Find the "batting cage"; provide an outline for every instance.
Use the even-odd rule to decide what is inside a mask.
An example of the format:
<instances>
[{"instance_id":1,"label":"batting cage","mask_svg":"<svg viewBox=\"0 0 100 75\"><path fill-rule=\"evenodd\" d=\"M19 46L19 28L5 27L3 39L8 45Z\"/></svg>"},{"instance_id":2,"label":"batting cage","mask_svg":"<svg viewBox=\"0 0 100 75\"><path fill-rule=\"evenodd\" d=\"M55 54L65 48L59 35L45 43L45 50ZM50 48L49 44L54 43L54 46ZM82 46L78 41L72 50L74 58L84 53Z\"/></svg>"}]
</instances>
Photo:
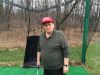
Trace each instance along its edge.
<instances>
[{"instance_id":1,"label":"batting cage","mask_svg":"<svg viewBox=\"0 0 100 75\"><path fill-rule=\"evenodd\" d=\"M0 0L0 66L17 66L27 68L27 67L31 69L30 70L31 74L29 72L29 75L31 75L33 72L32 73L32 68L36 66L36 56L38 41L40 33L43 32L41 22L41 18L45 17L46 16L50 16L54 18L56 22L56 29L64 32L66 39L68 42L70 53L69 57L70 61L70 70L68 74L65 75L71 75L76 73L76 75L88 75L88 73L85 74L85 69L84 71L82 67L76 67L77 68L75 71L75 67L74 66L80 66L85 65L89 68L86 68L90 71L95 71L97 68L94 69L94 66L91 65L93 64L98 62L95 62L96 61L100 62L100 61L98 61L99 58L98 56L94 56L94 54L98 54L98 50L100 47L98 44L100 44L100 1L98 0L52 0ZM79 69L81 70L79 74L76 70L80 70ZM91 73L96 75L97 72L96 72ZM34 68L34 74L36 69L37 68ZM42 70L40 75L42 75ZM100 64L96 64L98 65L96 66L100 65ZM24 73L26 70L22 72ZM95 61L91 60L94 59L94 60Z\"/></svg>"}]
</instances>

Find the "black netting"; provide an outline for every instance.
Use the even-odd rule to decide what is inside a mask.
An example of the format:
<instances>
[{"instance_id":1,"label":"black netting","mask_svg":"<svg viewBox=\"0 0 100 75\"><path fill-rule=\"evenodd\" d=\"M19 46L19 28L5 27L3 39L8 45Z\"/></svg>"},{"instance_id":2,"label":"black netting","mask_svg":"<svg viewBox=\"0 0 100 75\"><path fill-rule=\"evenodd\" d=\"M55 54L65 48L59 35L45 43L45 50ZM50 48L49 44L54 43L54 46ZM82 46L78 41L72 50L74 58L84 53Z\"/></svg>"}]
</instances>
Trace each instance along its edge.
<instances>
[{"instance_id":1,"label":"black netting","mask_svg":"<svg viewBox=\"0 0 100 75\"><path fill-rule=\"evenodd\" d=\"M23 63L24 56L26 45L27 36L36 36L40 34L42 30L40 21L42 17L47 16L52 16L56 21L56 25L57 29L62 30L65 34L72 54L73 53L75 53L76 57L73 56L73 54L70 55L71 61L73 63L77 62L81 62L81 53L82 47L83 33L83 29L85 12L85 8L86 4L84 0L30 0L32 1L26 0L27 1L21 0L16 1L14 0L0 0L0 38L0 57L2 57L4 54L6 57L5 53L2 52L5 51L9 51L18 50L22 52L22 55L19 55L22 58L17 60L17 57L19 56L16 56L16 60L21 63L22 61ZM90 15L89 28L89 33L88 44L92 43L97 39L94 39L94 34L95 32L95 37L99 38L100 37L99 33L100 27L100 19L99 21L100 15L100 4L99 0L98 1L96 5L96 1L92 0L91 11ZM11 57L7 59L3 60L0 58L0 63L2 64L6 63L6 61L10 63L17 63L14 61L9 59L13 59L13 56L16 55L12 52L8 52L8 56L12 56L12 58ZM11 53L13 54L10 54ZM73 57L75 58L72 58Z\"/></svg>"}]
</instances>

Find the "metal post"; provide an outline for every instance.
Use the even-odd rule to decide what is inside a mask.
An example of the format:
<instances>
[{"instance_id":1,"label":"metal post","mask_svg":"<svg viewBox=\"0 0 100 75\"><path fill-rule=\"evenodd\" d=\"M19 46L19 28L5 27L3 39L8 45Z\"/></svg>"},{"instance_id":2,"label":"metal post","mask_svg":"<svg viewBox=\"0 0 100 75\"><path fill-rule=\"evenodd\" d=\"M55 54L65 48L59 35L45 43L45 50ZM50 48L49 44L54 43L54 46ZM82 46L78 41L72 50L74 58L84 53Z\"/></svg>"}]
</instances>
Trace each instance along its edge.
<instances>
[{"instance_id":1,"label":"metal post","mask_svg":"<svg viewBox=\"0 0 100 75\"><path fill-rule=\"evenodd\" d=\"M88 40L88 33L89 21L90 14L91 4L91 0L85 0L86 4L85 11L84 24L84 28L83 39L82 52L82 63L85 64L86 58L86 52Z\"/></svg>"}]
</instances>

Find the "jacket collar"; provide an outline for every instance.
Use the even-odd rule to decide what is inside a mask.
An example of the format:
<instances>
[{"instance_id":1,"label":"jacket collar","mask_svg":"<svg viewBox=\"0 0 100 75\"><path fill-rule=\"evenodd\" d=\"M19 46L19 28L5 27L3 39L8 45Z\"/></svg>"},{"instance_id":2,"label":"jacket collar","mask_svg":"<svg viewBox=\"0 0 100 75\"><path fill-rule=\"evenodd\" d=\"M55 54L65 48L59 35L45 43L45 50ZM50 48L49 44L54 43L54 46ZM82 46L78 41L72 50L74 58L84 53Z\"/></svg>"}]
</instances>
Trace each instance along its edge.
<instances>
[{"instance_id":1,"label":"jacket collar","mask_svg":"<svg viewBox=\"0 0 100 75\"><path fill-rule=\"evenodd\" d=\"M53 31L50 37L48 38L51 38L55 36L56 34L56 30L53 30ZM46 38L46 32L44 32L43 36Z\"/></svg>"}]
</instances>

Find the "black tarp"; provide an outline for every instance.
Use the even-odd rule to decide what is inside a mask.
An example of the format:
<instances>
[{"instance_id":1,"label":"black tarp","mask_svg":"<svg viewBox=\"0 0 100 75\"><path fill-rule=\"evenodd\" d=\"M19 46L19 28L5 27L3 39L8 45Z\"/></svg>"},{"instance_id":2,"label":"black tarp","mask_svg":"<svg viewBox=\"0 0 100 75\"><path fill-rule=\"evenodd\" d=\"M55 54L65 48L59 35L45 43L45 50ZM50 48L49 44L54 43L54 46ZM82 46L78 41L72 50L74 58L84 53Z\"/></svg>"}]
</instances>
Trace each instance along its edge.
<instances>
[{"instance_id":1,"label":"black tarp","mask_svg":"<svg viewBox=\"0 0 100 75\"><path fill-rule=\"evenodd\" d=\"M24 63L23 67L31 67L36 66L36 62L37 52L37 48L38 44L39 36L28 36L27 39L26 48L25 52Z\"/></svg>"}]
</instances>

